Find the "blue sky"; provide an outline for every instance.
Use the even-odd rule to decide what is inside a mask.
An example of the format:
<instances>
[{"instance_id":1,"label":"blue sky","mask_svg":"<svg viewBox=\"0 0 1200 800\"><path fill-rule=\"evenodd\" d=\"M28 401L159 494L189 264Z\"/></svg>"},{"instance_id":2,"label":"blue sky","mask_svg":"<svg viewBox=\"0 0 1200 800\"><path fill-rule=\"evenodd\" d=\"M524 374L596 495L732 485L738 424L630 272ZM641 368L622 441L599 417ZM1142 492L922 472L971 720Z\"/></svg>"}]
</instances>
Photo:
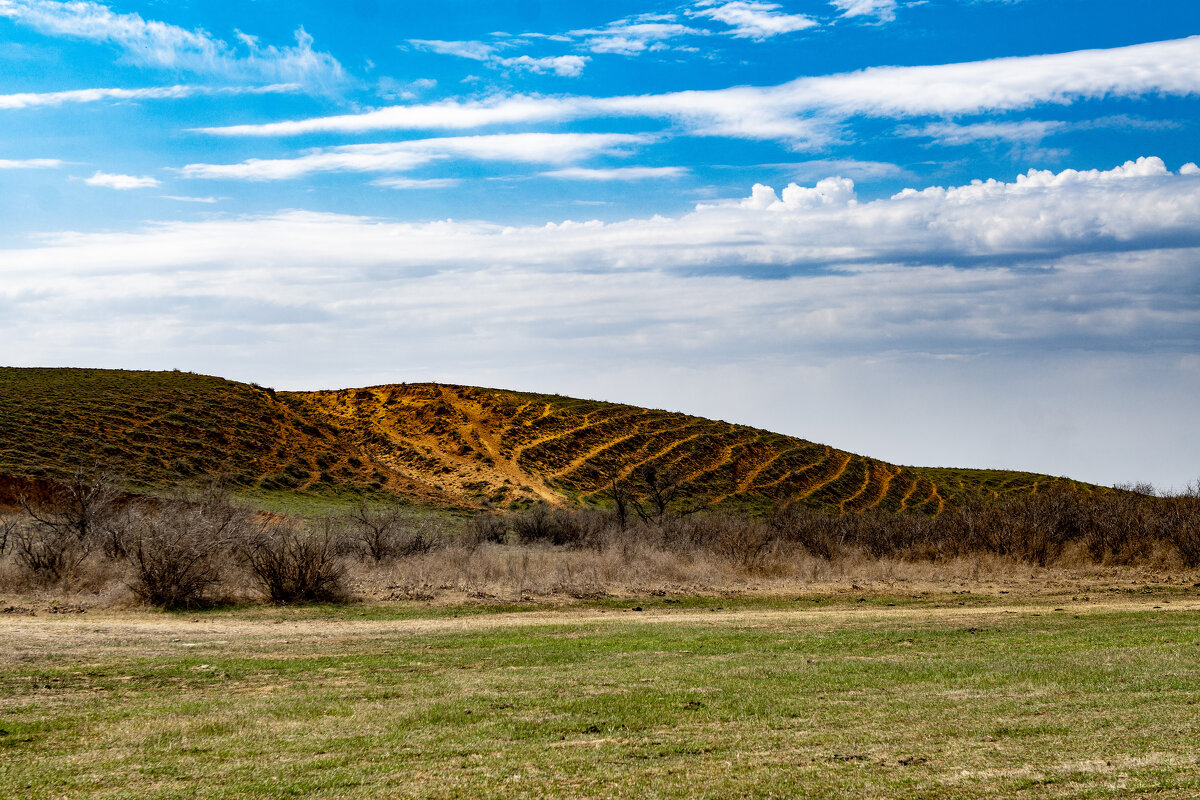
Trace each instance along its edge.
<instances>
[{"instance_id":1,"label":"blue sky","mask_svg":"<svg viewBox=\"0 0 1200 800\"><path fill-rule=\"evenodd\" d=\"M1108 483L1146 480L1174 488L1200 476L1195 401L1200 385L1200 6L1190 0L851 0L556 3L527 0L480 2L71 2L0 0L0 363L187 369L299 389L428 379L539 390L665 407L771 428L902 463L1025 468Z\"/></svg>"}]
</instances>

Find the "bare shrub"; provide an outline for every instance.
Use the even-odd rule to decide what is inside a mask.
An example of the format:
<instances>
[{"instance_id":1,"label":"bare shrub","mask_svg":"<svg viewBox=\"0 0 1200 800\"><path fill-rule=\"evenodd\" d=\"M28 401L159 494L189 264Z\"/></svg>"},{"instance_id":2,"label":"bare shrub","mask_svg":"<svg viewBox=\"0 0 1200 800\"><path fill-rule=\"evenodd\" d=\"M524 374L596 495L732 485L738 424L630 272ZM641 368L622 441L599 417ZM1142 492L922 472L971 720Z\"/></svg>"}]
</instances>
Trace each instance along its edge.
<instances>
[{"instance_id":1,"label":"bare shrub","mask_svg":"<svg viewBox=\"0 0 1200 800\"><path fill-rule=\"evenodd\" d=\"M505 521L491 509L485 509L474 514L467 535L467 544L473 548L485 543L503 544L507 540L508 532L508 527Z\"/></svg>"},{"instance_id":2,"label":"bare shrub","mask_svg":"<svg viewBox=\"0 0 1200 800\"><path fill-rule=\"evenodd\" d=\"M0 517L0 557L10 549L10 542L14 541L13 534L18 524L18 517L15 515L7 514Z\"/></svg>"},{"instance_id":3,"label":"bare shrub","mask_svg":"<svg viewBox=\"0 0 1200 800\"><path fill-rule=\"evenodd\" d=\"M697 541L702 541L708 550L749 571L760 571L769 559L778 549L781 537L771 526L740 515L726 514L709 514L691 518L690 522L697 530L693 537Z\"/></svg>"},{"instance_id":4,"label":"bare shrub","mask_svg":"<svg viewBox=\"0 0 1200 800\"><path fill-rule=\"evenodd\" d=\"M337 556L338 539L335 519L325 518L309 528L300 528L289 522L270 523L263 526L240 546L239 550L249 570L270 602L280 605L301 602L340 601L345 599L344 570Z\"/></svg>"},{"instance_id":5,"label":"bare shrub","mask_svg":"<svg viewBox=\"0 0 1200 800\"><path fill-rule=\"evenodd\" d=\"M374 507L364 501L359 504L347 518L349 529L347 544L361 556L377 563L387 560L428 552L438 543L438 538L428 530L428 526L408 520L400 509L393 507Z\"/></svg>"},{"instance_id":6,"label":"bare shrub","mask_svg":"<svg viewBox=\"0 0 1200 800\"><path fill-rule=\"evenodd\" d=\"M797 544L814 556L828 560L838 558L845 553L847 528L840 524L837 518L827 513L814 511L793 502L788 502L775 507L768 519L768 523L784 541Z\"/></svg>"},{"instance_id":7,"label":"bare shrub","mask_svg":"<svg viewBox=\"0 0 1200 800\"><path fill-rule=\"evenodd\" d=\"M74 471L71 477L61 483L30 493L22 494L18 499L23 512L32 519L35 527L50 529L71 535L79 541L93 543L102 537L105 527L117 511L121 493L116 476L98 469Z\"/></svg>"},{"instance_id":8,"label":"bare shrub","mask_svg":"<svg viewBox=\"0 0 1200 800\"><path fill-rule=\"evenodd\" d=\"M559 546L598 548L602 546L605 531L612 522L611 515L595 510L572 510L551 507L545 503L538 503L529 509L514 516L511 522L514 531L522 544L541 543Z\"/></svg>"},{"instance_id":9,"label":"bare shrub","mask_svg":"<svg viewBox=\"0 0 1200 800\"><path fill-rule=\"evenodd\" d=\"M194 607L205 602L211 589L221 581L232 547L249 529L250 517L248 512L234 505L226 492L217 489L197 498L181 496L140 504L124 515L121 540L123 553L135 572L129 588L149 604L168 609Z\"/></svg>"},{"instance_id":10,"label":"bare shrub","mask_svg":"<svg viewBox=\"0 0 1200 800\"><path fill-rule=\"evenodd\" d=\"M1185 566L1191 569L1200 566L1200 481L1197 481L1175 496L1166 498L1159 512L1156 522L1160 538L1173 544Z\"/></svg>"},{"instance_id":11,"label":"bare shrub","mask_svg":"<svg viewBox=\"0 0 1200 800\"><path fill-rule=\"evenodd\" d=\"M75 570L90 555L92 540L80 539L73 529L46 525L31 521L17 525L9 532L13 542L14 559L26 576L35 583L47 585L61 581Z\"/></svg>"}]
</instances>

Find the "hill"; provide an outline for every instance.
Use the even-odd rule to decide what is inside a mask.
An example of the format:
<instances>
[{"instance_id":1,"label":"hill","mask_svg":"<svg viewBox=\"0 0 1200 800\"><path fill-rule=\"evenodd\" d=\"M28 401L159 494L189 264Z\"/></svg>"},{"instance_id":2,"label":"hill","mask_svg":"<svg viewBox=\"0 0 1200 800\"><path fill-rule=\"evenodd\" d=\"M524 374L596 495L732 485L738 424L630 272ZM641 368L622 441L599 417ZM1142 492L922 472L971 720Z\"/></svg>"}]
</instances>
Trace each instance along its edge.
<instances>
[{"instance_id":1,"label":"hill","mask_svg":"<svg viewBox=\"0 0 1200 800\"><path fill-rule=\"evenodd\" d=\"M136 487L151 488L221 472L246 488L282 491L371 490L438 505L520 505L540 499L554 504L603 502L605 487L614 482L642 492L651 481L677 490L681 501L714 506L761 506L793 498L811 506L851 512L875 508L935 513L965 498L1035 491L1064 479L1023 472L904 467L768 431L671 412L557 396L441 384L403 384L318 392L279 392L259 386L181 372L0 368L0 475L53 480L102 461L121 473Z\"/></svg>"}]
</instances>

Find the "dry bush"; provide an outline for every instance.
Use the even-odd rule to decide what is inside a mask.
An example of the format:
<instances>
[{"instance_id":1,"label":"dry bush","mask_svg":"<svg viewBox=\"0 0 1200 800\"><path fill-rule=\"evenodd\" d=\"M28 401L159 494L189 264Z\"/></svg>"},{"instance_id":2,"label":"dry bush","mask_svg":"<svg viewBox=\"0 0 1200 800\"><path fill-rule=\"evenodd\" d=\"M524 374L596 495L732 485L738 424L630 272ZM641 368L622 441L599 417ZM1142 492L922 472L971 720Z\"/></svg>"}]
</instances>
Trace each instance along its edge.
<instances>
[{"instance_id":1,"label":"dry bush","mask_svg":"<svg viewBox=\"0 0 1200 800\"><path fill-rule=\"evenodd\" d=\"M1189 568L1200 567L1200 480L1186 487L1182 493L1165 499L1154 522L1161 538L1169 542L1174 546L1185 566Z\"/></svg>"},{"instance_id":2,"label":"dry bush","mask_svg":"<svg viewBox=\"0 0 1200 800\"><path fill-rule=\"evenodd\" d=\"M344 568L336 554L340 545L336 520L326 518L307 528L301 528L290 522L270 523L264 525L239 546L239 553L268 601L280 605L301 602L341 601L346 599Z\"/></svg>"},{"instance_id":3,"label":"dry bush","mask_svg":"<svg viewBox=\"0 0 1200 800\"><path fill-rule=\"evenodd\" d=\"M551 507L545 503L539 503L513 517L510 523L521 544L543 543L558 546L598 548L602 547L607 530L615 525L615 518L609 513L593 510L571 510Z\"/></svg>"},{"instance_id":4,"label":"dry bush","mask_svg":"<svg viewBox=\"0 0 1200 800\"><path fill-rule=\"evenodd\" d=\"M13 558L26 579L40 585L48 585L60 582L72 574L91 554L93 539L81 539L72 528L45 525L33 520L20 520L11 531Z\"/></svg>"},{"instance_id":5,"label":"dry bush","mask_svg":"<svg viewBox=\"0 0 1200 800\"><path fill-rule=\"evenodd\" d=\"M168 609L194 607L207 601L211 589L220 583L228 567L232 548L246 535L250 525L250 514L232 503L227 493L215 489L198 498L181 496L140 504L124 514L120 540L122 552L134 571L129 588L149 604Z\"/></svg>"},{"instance_id":6,"label":"dry bush","mask_svg":"<svg viewBox=\"0 0 1200 800\"><path fill-rule=\"evenodd\" d=\"M486 543L503 544L507 540L508 532L507 523L491 509L485 509L474 514L464 540L473 548Z\"/></svg>"},{"instance_id":7,"label":"dry bush","mask_svg":"<svg viewBox=\"0 0 1200 800\"><path fill-rule=\"evenodd\" d=\"M408 518L400 508L372 506L363 500L346 518L347 532L345 541L349 549L362 557L377 562L428 552L442 541L427 520L414 521Z\"/></svg>"},{"instance_id":8,"label":"dry bush","mask_svg":"<svg viewBox=\"0 0 1200 800\"><path fill-rule=\"evenodd\" d=\"M0 517L0 557L10 550L10 543L14 541L13 536L17 526L19 518L13 514L6 514Z\"/></svg>"},{"instance_id":9,"label":"dry bush","mask_svg":"<svg viewBox=\"0 0 1200 800\"><path fill-rule=\"evenodd\" d=\"M768 519L768 523L778 534L782 540L799 545L814 556L828 560L834 559L843 555L847 546L845 526L839 524L838 519L831 514L813 511L791 502L779 505L775 508Z\"/></svg>"},{"instance_id":10,"label":"dry bush","mask_svg":"<svg viewBox=\"0 0 1200 800\"><path fill-rule=\"evenodd\" d=\"M87 542L89 547L104 540L106 528L119 509L122 495L117 478L111 473L94 469L76 471L65 481L21 495L18 500L22 510L32 521L33 527L59 532L65 540L69 534L81 542Z\"/></svg>"}]
</instances>

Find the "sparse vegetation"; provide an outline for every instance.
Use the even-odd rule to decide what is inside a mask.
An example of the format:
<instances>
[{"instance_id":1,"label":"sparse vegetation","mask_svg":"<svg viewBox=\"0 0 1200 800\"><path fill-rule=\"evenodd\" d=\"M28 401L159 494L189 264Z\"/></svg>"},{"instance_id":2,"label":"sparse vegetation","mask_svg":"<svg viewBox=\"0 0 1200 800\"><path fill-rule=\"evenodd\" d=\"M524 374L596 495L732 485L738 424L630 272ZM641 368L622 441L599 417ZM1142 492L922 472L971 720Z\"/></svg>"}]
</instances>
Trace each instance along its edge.
<instances>
[{"instance_id":1,"label":"sparse vegetation","mask_svg":"<svg viewBox=\"0 0 1200 800\"><path fill-rule=\"evenodd\" d=\"M977 499L989 500L1069 485L1090 492L1098 489L1062 479L1017 472L902 467L766 431L674 413L571 398L450 385L414 384L304 393L284 392L183 372L0 368L0 503L6 495L5 475L62 483L78 469L100 461L119 465L132 489L162 491L179 482L224 473L239 494L359 495L353 501L378 494L441 506L476 507L485 500L513 509L539 502L613 506L629 520L638 508L660 521L664 514L711 508L765 512L780 502L793 501L822 510L859 512L870 509L934 513Z\"/></svg>"},{"instance_id":2,"label":"sparse vegetation","mask_svg":"<svg viewBox=\"0 0 1200 800\"><path fill-rule=\"evenodd\" d=\"M840 592L740 599L659 597L575 601L557 612L491 605L440 606L417 600L365 606L215 610L168 616L125 612L70 615L14 611L0 616L0 753L0 796L24 798L404 798L521 797L562 798L958 798L965 800L1149 797L1184 800L1199 794L1200 660L1196 656L1197 590L1150 586L1094 598L931 593L846 588Z\"/></svg>"},{"instance_id":3,"label":"sparse vegetation","mask_svg":"<svg viewBox=\"0 0 1200 800\"><path fill-rule=\"evenodd\" d=\"M987 558L990 571L1074 566L1195 568L1200 524L1200 495L1195 488L1169 498L1129 490L1090 494L1066 487L994 501L967 503L936 516L869 511L837 514L787 502L761 518L723 510L677 515L666 505L623 525L615 510L561 508L539 503L514 512L481 511L466 519L410 509L360 503L335 513L307 519L251 511L219 487L198 493L181 492L125 501L81 537L70 511L77 508L78 492L48 492L34 514L10 514L2 520L7 555L0 555L0 577L51 593L122 584L144 602L165 608L182 608L225 599L243 601L259 596L273 603L287 604L388 596L393 585L402 597L460 593L469 596L599 596L667 584L714 592L752 580L797 581L820 575L870 573L923 564L933 571Z\"/></svg>"}]
</instances>

